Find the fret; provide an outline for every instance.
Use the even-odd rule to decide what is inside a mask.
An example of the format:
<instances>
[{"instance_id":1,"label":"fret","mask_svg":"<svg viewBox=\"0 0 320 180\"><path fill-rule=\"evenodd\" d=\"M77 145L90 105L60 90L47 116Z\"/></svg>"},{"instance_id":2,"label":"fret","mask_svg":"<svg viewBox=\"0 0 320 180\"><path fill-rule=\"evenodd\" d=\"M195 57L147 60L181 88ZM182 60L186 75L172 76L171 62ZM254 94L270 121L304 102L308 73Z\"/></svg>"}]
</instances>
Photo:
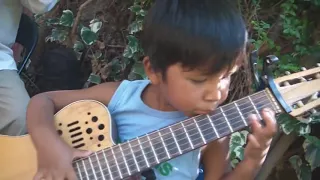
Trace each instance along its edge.
<instances>
[{"instance_id":1,"label":"fret","mask_svg":"<svg viewBox=\"0 0 320 180\"><path fill-rule=\"evenodd\" d=\"M169 127L162 129L158 132L161 134L164 146L165 146L168 152L169 160L172 157L177 155L181 153L179 153L178 145L171 130L171 129L170 125Z\"/></svg>"},{"instance_id":2,"label":"fret","mask_svg":"<svg viewBox=\"0 0 320 180\"><path fill-rule=\"evenodd\" d=\"M131 175L131 173L128 166L127 161L123 152L123 150L121 146L123 145L121 144L119 144L120 151L122 155L124 162L125 165L127 170L128 174Z\"/></svg>"},{"instance_id":3,"label":"fret","mask_svg":"<svg viewBox=\"0 0 320 180\"><path fill-rule=\"evenodd\" d=\"M221 106L220 110L229 128L232 133L234 131L231 125L230 124L229 120L228 119L228 118L224 112L223 108ZM230 114L232 113L231 111Z\"/></svg>"},{"instance_id":4,"label":"fret","mask_svg":"<svg viewBox=\"0 0 320 180\"><path fill-rule=\"evenodd\" d=\"M114 146L109 149L111 149L111 153L113 158L115 162L115 166L117 170L118 173L119 171L119 176L120 176L122 180L123 176L118 163L117 160L116 156L115 156L113 148L117 146ZM112 171L114 171L113 168Z\"/></svg>"},{"instance_id":5,"label":"fret","mask_svg":"<svg viewBox=\"0 0 320 180\"><path fill-rule=\"evenodd\" d=\"M188 134L192 144L193 145L197 147L198 147L204 144L203 140L201 136L200 131L197 127L193 118L187 120L182 122L183 126L184 126L187 133ZM192 147L193 149L195 148L193 147Z\"/></svg>"},{"instance_id":6,"label":"fret","mask_svg":"<svg viewBox=\"0 0 320 180\"><path fill-rule=\"evenodd\" d=\"M83 160L84 165L85 163L85 168L88 175L89 179L96 179L96 175L94 167L91 161L90 155L89 157Z\"/></svg>"},{"instance_id":7,"label":"fret","mask_svg":"<svg viewBox=\"0 0 320 180\"><path fill-rule=\"evenodd\" d=\"M263 108L268 108L274 110L273 106L273 102L268 98L268 96L265 91L263 91L263 95L260 95L260 96L264 97L262 98L256 96L258 96L258 95L254 95L252 96L252 100L259 111L260 113ZM257 97L258 98L254 98L256 97Z\"/></svg>"},{"instance_id":8,"label":"fret","mask_svg":"<svg viewBox=\"0 0 320 180\"><path fill-rule=\"evenodd\" d=\"M126 158L125 158L127 162L129 168L131 172L131 174L135 174L133 173L141 171L139 167L133 151L131 145L129 141L126 141L128 142L122 144L123 153L124 153Z\"/></svg>"},{"instance_id":9,"label":"fret","mask_svg":"<svg viewBox=\"0 0 320 180\"><path fill-rule=\"evenodd\" d=\"M78 175L80 176L76 176L81 180L83 180L84 179L82 175L82 172L78 163L80 162L78 161L77 161L72 164L77 166L76 167L75 169L77 169L77 175Z\"/></svg>"},{"instance_id":10,"label":"fret","mask_svg":"<svg viewBox=\"0 0 320 180\"><path fill-rule=\"evenodd\" d=\"M246 126L241 115L241 113L238 109L236 103L233 103L223 106L224 113L226 118L229 122L232 128L232 132L237 131L241 129ZM222 111L222 108L221 109Z\"/></svg>"},{"instance_id":11,"label":"fret","mask_svg":"<svg viewBox=\"0 0 320 180\"><path fill-rule=\"evenodd\" d=\"M239 107L236 101L234 103L240 115L242 120L246 127L248 125L242 113L242 112Z\"/></svg>"},{"instance_id":12,"label":"fret","mask_svg":"<svg viewBox=\"0 0 320 180\"><path fill-rule=\"evenodd\" d=\"M250 99L250 97L246 97L248 98L241 99L237 101L237 106L241 113L244 119L246 120L248 119L250 114L255 114L257 112L254 105L253 106L253 102Z\"/></svg>"},{"instance_id":13,"label":"fret","mask_svg":"<svg viewBox=\"0 0 320 180\"><path fill-rule=\"evenodd\" d=\"M192 149L194 149L194 147L189 136L188 132L187 132L185 127L183 123L179 123L182 125L183 129L186 134L188 140Z\"/></svg>"},{"instance_id":14,"label":"fret","mask_svg":"<svg viewBox=\"0 0 320 180\"><path fill-rule=\"evenodd\" d=\"M122 154L121 148L121 144L117 144L119 145L116 145L111 148L112 152L113 155L116 163L116 165L120 173L120 177L123 178L123 176L125 176L129 175L129 170L127 168L125 160L123 155Z\"/></svg>"},{"instance_id":15,"label":"fret","mask_svg":"<svg viewBox=\"0 0 320 180\"><path fill-rule=\"evenodd\" d=\"M203 144L207 144L206 140L205 140L203 135L200 129L198 124L195 120L195 118L192 118L200 135L203 142Z\"/></svg>"},{"instance_id":16,"label":"fret","mask_svg":"<svg viewBox=\"0 0 320 180\"><path fill-rule=\"evenodd\" d=\"M220 136L213 123L213 121L209 115L207 113L206 117L207 115L208 119L209 120L212 127L214 131L218 138L220 138Z\"/></svg>"},{"instance_id":17,"label":"fret","mask_svg":"<svg viewBox=\"0 0 320 180\"><path fill-rule=\"evenodd\" d=\"M204 138L206 142L210 141L214 138L219 136L212 122L212 119L207 115L202 115L194 117L194 119L197 123L201 133L202 133Z\"/></svg>"},{"instance_id":18,"label":"fret","mask_svg":"<svg viewBox=\"0 0 320 180\"><path fill-rule=\"evenodd\" d=\"M173 132L171 126L169 126L169 128L175 143L180 154L182 154L182 152L179 146L174 133Z\"/></svg>"},{"instance_id":19,"label":"fret","mask_svg":"<svg viewBox=\"0 0 320 180\"><path fill-rule=\"evenodd\" d=\"M94 176L96 180L98 178L96 177L100 177L102 176L103 178L102 170L101 172L99 168L101 168L98 164L97 170L96 167L96 162L94 165L91 159L91 157L93 158L92 156L88 156L88 157L90 164L90 165L94 172ZM94 156L97 162L99 163L99 161L97 157L95 156ZM96 154L96 152L93 153Z\"/></svg>"},{"instance_id":20,"label":"fret","mask_svg":"<svg viewBox=\"0 0 320 180\"><path fill-rule=\"evenodd\" d=\"M185 132L183 127L181 123L176 123L178 124L175 124L171 126L176 139L180 150L181 150L181 153L188 152L186 151L192 150L192 146L191 148L190 143Z\"/></svg>"},{"instance_id":21,"label":"fret","mask_svg":"<svg viewBox=\"0 0 320 180\"><path fill-rule=\"evenodd\" d=\"M159 160L156 152L154 147L153 146L151 141L150 136L149 134L146 134L146 136L148 139L148 141L151 147L153 154L154 152L154 156L155 158L157 163L159 163Z\"/></svg>"},{"instance_id":22,"label":"fret","mask_svg":"<svg viewBox=\"0 0 320 180\"><path fill-rule=\"evenodd\" d=\"M107 159L105 153L104 149L102 152L103 156L104 159L107 166L107 169L109 173L111 180L113 180L113 175L110 169L110 167Z\"/></svg>"},{"instance_id":23,"label":"fret","mask_svg":"<svg viewBox=\"0 0 320 180\"><path fill-rule=\"evenodd\" d=\"M255 105L250 96L248 96L249 99L251 103L254 108L255 111L259 118L260 119L262 119L258 110Z\"/></svg>"},{"instance_id":24,"label":"fret","mask_svg":"<svg viewBox=\"0 0 320 180\"><path fill-rule=\"evenodd\" d=\"M93 171L94 179L97 180L95 168L94 167L91 160L91 158L89 155L88 159L91 167Z\"/></svg>"},{"instance_id":25,"label":"fret","mask_svg":"<svg viewBox=\"0 0 320 180\"><path fill-rule=\"evenodd\" d=\"M104 171L107 169L101 165L105 165L106 164L101 164L100 161L100 159L97 152L94 152L96 159L97 160L99 169L101 173L101 175L103 179L104 180L105 180L105 177L110 175L109 174L108 172L105 173ZM108 177L107 177L108 179L110 178ZM100 152L99 154L101 154Z\"/></svg>"},{"instance_id":26,"label":"fret","mask_svg":"<svg viewBox=\"0 0 320 180\"><path fill-rule=\"evenodd\" d=\"M158 163L161 161L167 160L170 158L167 155L166 150L167 149L165 149L158 132L156 131L154 132L150 134L149 133L149 137L150 141L155 153L158 160L157 164Z\"/></svg>"},{"instance_id":27,"label":"fret","mask_svg":"<svg viewBox=\"0 0 320 180\"><path fill-rule=\"evenodd\" d=\"M162 141L163 146L165 149L165 151L167 155L168 159L171 159L171 157L167 148L165 144L162 136L164 136L160 133L162 132L158 130L159 136L161 139L161 143Z\"/></svg>"},{"instance_id":28,"label":"fret","mask_svg":"<svg viewBox=\"0 0 320 180\"><path fill-rule=\"evenodd\" d=\"M146 156L144 152L143 148L139 139L138 137L137 140L140 147L140 151L134 151L137 153L142 152L143 157L146 163L147 167L150 167L150 165ZM142 162L140 163L143 163L143 161L139 161L138 159L138 163ZM139 164L140 165L140 169L142 167L144 167ZM138 157L142 157L140 156L135 156ZM132 146L133 148L135 147L133 146Z\"/></svg>"},{"instance_id":29,"label":"fret","mask_svg":"<svg viewBox=\"0 0 320 180\"><path fill-rule=\"evenodd\" d=\"M153 165L158 164L159 161L157 160L156 155L150 141L149 142L149 138L146 134L146 136L143 136L139 138L140 140L140 144L141 142L142 149L145 155L147 160L148 160L149 165Z\"/></svg>"},{"instance_id":30,"label":"fret","mask_svg":"<svg viewBox=\"0 0 320 180\"><path fill-rule=\"evenodd\" d=\"M211 118L213 121L213 123L216 129L219 134L219 136L223 136L231 133L233 131L231 131L229 126L226 120L226 118L223 114L221 110L221 108L219 108L215 110L211 116Z\"/></svg>"},{"instance_id":31,"label":"fret","mask_svg":"<svg viewBox=\"0 0 320 180\"><path fill-rule=\"evenodd\" d=\"M81 159L82 163L86 177L88 178L86 179L92 179L90 178L89 177L89 172L88 174L87 169L84 161L86 160L82 160ZM92 173L91 172L91 174L92 174Z\"/></svg>"},{"instance_id":32,"label":"fret","mask_svg":"<svg viewBox=\"0 0 320 180\"><path fill-rule=\"evenodd\" d=\"M267 88L265 91L264 89L264 92L268 98L268 99L271 103L272 108L270 107L274 112L275 110L275 113L277 113L279 109L279 108L276 101L271 93Z\"/></svg>"}]
</instances>

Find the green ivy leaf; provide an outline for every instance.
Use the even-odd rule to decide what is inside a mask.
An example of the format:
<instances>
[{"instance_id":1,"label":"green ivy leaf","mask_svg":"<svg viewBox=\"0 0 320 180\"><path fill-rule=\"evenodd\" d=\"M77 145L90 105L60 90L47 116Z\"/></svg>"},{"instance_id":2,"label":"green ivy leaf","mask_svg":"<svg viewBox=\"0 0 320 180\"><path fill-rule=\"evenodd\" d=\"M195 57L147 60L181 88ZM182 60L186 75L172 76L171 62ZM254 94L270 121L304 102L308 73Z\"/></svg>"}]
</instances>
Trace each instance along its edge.
<instances>
[{"instance_id":1,"label":"green ivy leaf","mask_svg":"<svg viewBox=\"0 0 320 180\"><path fill-rule=\"evenodd\" d=\"M309 166L305 163L302 160L298 155L295 155L291 157L290 156L289 161L291 165L295 171L299 180L311 180L311 171L310 166Z\"/></svg>"},{"instance_id":2,"label":"green ivy leaf","mask_svg":"<svg viewBox=\"0 0 320 180\"><path fill-rule=\"evenodd\" d=\"M129 8L132 12L137 14L137 13L141 11L141 6L136 4L134 5Z\"/></svg>"},{"instance_id":3,"label":"green ivy leaf","mask_svg":"<svg viewBox=\"0 0 320 180\"><path fill-rule=\"evenodd\" d=\"M72 27L74 20L74 16L72 11L70 10L65 10L61 13L63 14L61 15L59 24L63 26L70 27Z\"/></svg>"},{"instance_id":4,"label":"green ivy leaf","mask_svg":"<svg viewBox=\"0 0 320 180\"><path fill-rule=\"evenodd\" d=\"M129 46L126 46L126 47L123 53L123 56L127 58L132 58L133 57L133 53L131 49L130 50Z\"/></svg>"},{"instance_id":5,"label":"green ivy leaf","mask_svg":"<svg viewBox=\"0 0 320 180\"><path fill-rule=\"evenodd\" d=\"M53 28L50 35L47 37L46 38L46 42L50 41L52 42L56 41L61 42L65 41L66 37L67 39L68 31L66 29L60 28L56 27L58 28Z\"/></svg>"},{"instance_id":6,"label":"green ivy leaf","mask_svg":"<svg viewBox=\"0 0 320 180\"><path fill-rule=\"evenodd\" d=\"M128 43L129 48L131 49L132 53L138 52L139 46L138 40L135 36L131 35L130 35L127 37L129 42Z\"/></svg>"},{"instance_id":7,"label":"green ivy leaf","mask_svg":"<svg viewBox=\"0 0 320 180\"><path fill-rule=\"evenodd\" d=\"M94 74L90 74L89 78L88 79L89 82L96 84L100 84L101 83L101 79L100 76Z\"/></svg>"},{"instance_id":8,"label":"green ivy leaf","mask_svg":"<svg viewBox=\"0 0 320 180\"><path fill-rule=\"evenodd\" d=\"M47 26L58 25L60 20L57 18L50 18L45 21Z\"/></svg>"},{"instance_id":9,"label":"green ivy leaf","mask_svg":"<svg viewBox=\"0 0 320 180\"><path fill-rule=\"evenodd\" d=\"M87 27L83 27L81 30L81 37L85 44L87 45L91 45L96 42L96 41L98 37L96 33L92 31L88 28Z\"/></svg>"},{"instance_id":10,"label":"green ivy leaf","mask_svg":"<svg viewBox=\"0 0 320 180\"><path fill-rule=\"evenodd\" d=\"M285 113L283 114L281 114L278 118L278 122L280 125L280 127L285 134L289 134L293 132L297 133L299 135L303 135L308 134L311 132L311 128L310 125L300 121L293 117Z\"/></svg>"},{"instance_id":11,"label":"green ivy leaf","mask_svg":"<svg viewBox=\"0 0 320 180\"><path fill-rule=\"evenodd\" d=\"M132 34L133 34L142 30L142 21L135 21L129 25L129 33Z\"/></svg>"},{"instance_id":12,"label":"green ivy leaf","mask_svg":"<svg viewBox=\"0 0 320 180\"><path fill-rule=\"evenodd\" d=\"M84 48L84 44L80 41L76 41L73 47L73 49L77 52L82 51Z\"/></svg>"},{"instance_id":13,"label":"green ivy leaf","mask_svg":"<svg viewBox=\"0 0 320 180\"><path fill-rule=\"evenodd\" d=\"M305 159L307 160L311 167L311 171L313 171L315 168L320 167L320 139L314 136L310 136L306 135L307 136L303 136L306 138L303 144L303 146L305 153Z\"/></svg>"},{"instance_id":14,"label":"green ivy leaf","mask_svg":"<svg viewBox=\"0 0 320 180\"><path fill-rule=\"evenodd\" d=\"M91 29L91 32L92 30L95 34L96 33L100 30L102 26L102 22L101 21L97 19L94 19L90 21L90 25L89 25Z\"/></svg>"},{"instance_id":15,"label":"green ivy leaf","mask_svg":"<svg viewBox=\"0 0 320 180\"><path fill-rule=\"evenodd\" d=\"M141 62L137 61L138 62L134 62L136 63L134 64L130 73L131 75L130 74L131 78L130 79L134 77L136 79L146 79L148 78L146 74L145 73L143 65Z\"/></svg>"}]
</instances>

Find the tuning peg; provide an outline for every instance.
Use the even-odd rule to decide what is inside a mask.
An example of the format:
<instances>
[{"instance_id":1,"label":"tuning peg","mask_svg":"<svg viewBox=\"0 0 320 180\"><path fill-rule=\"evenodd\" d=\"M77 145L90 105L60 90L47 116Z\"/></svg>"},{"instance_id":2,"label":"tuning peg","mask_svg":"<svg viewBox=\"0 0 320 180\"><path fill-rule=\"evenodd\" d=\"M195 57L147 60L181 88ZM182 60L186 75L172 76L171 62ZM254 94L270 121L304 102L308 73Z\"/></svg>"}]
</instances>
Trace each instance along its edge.
<instances>
[{"instance_id":1,"label":"tuning peg","mask_svg":"<svg viewBox=\"0 0 320 180\"><path fill-rule=\"evenodd\" d=\"M301 67L302 72L303 71L308 70L304 67Z\"/></svg>"},{"instance_id":2,"label":"tuning peg","mask_svg":"<svg viewBox=\"0 0 320 180\"><path fill-rule=\"evenodd\" d=\"M319 67L320 67L320 63L315 64Z\"/></svg>"}]
</instances>

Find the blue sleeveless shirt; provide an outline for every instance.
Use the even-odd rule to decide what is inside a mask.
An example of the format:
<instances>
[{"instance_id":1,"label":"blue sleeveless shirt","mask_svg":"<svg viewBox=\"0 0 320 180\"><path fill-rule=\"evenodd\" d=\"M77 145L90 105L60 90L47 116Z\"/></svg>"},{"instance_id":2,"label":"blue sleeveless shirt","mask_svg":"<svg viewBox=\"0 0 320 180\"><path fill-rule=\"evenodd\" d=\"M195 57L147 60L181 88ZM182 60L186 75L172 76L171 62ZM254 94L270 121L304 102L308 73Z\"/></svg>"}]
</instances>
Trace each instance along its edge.
<instances>
[{"instance_id":1,"label":"blue sleeveless shirt","mask_svg":"<svg viewBox=\"0 0 320 180\"><path fill-rule=\"evenodd\" d=\"M117 130L119 141L122 142L132 139L150 132L180 121L188 118L183 113L175 111L167 112L157 110L150 107L143 102L141 96L143 91L151 81L147 80L140 80L132 81L124 80L119 86L108 105L111 116L117 127ZM192 151L173 159L158 165L151 169L151 176L156 176L152 179L161 180L194 180L197 178L199 169L200 149ZM145 180L146 178L142 176L140 180Z\"/></svg>"}]
</instances>

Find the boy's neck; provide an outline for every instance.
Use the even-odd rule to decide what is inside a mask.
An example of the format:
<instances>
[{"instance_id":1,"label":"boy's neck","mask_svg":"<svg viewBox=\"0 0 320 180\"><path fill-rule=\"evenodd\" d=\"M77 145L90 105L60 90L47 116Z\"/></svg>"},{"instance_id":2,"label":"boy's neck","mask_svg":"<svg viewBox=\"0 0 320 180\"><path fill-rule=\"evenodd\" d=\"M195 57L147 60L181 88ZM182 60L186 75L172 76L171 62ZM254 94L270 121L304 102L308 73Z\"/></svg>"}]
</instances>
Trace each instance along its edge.
<instances>
[{"instance_id":1,"label":"boy's neck","mask_svg":"<svg viewBox=\"0 0 320 180\"><path fill-rule=\"evenodd\" d=\"M157 86L152 84L148 84L145 89L142 91L141 98L144 103L151 108L161 111L176 111L176 109L171 106L167 101L166 99L161 92L160 88Z\"/></svg>"}]
</instances>

